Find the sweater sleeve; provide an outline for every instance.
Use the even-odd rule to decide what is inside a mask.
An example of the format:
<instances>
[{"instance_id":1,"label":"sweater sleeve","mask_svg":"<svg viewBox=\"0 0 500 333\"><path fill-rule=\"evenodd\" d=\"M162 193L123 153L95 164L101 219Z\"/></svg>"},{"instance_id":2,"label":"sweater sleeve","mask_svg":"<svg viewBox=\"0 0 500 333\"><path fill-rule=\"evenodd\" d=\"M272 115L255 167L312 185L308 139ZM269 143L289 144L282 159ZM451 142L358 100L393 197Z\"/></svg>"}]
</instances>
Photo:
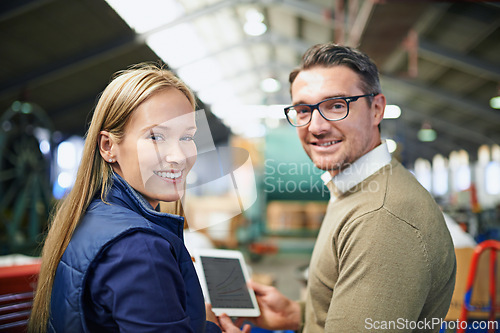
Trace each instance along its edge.
<instances>
[{"instance_id":1,"label":"sweater sleeve","mask_svg":"<svg viewBox=\"0 0 500 333\"><path fill-rule=\"evenodd\" d=\"M185 284L172 251L171 244L160 236L143 232L135 232L117 241L104 253L96 267L90 271L87 286L87 303L85 315L90 331L100 331L104 330L126 332L191 332L190 319L185 312L186 296ZM208 323L207 322L207 332L221 332Z\"/></svg>"},{"instance_id":2,"label":"sweater sleeve","mask_svg":"<svg viewBox=\"0 0 500 333\"><path fill-rule=\"evenodd\" d=\"M412 331L412 325L423 325L418 323L420 312L429 292L432 281L428 264L427 253L419 231L383 209L358 218L345 226L336 240L339 260L339 277L335 285L325 324L325 332L361 332L382 329L386 332L403 332ZM427 330L422 326L421 333Z\"/></svg>"}]
</instances>

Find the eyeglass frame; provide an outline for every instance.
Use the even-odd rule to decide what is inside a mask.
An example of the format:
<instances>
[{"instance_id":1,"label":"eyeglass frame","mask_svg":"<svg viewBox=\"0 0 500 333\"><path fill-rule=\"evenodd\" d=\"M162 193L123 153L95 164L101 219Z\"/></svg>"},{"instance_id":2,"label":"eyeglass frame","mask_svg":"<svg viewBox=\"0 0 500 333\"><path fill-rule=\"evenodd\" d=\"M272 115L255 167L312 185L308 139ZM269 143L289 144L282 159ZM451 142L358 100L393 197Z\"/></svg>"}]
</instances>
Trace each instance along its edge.
<instances>
[{"instance_id":1,"label":"eyeglass frame","mask_svg":"<svg viewBox=\"0 0 500 333\"><path fill-rule=\"evenodd\" d=\"M324 119L328 121L339 121L344 119L348 116L349 112L349 104L356 101L360 98L367 97L374 97L380 93L371 93L369 94L360 95L356 96L338 97L331 97L323 100L315 104L297 104L290 106L284 108L284 112L288 122L295 127L302 127L307 125L311 122L312 118L312 114L316 109ZM345 101L347 105L347 111L345 115L341 118L332 120L327 118L322 112L319 107L322 103L332 100L336 99L341 99ZM311 112L309 121L304 124L300 125L295 125L289 120L288 113L291 108L297 107L298 106L307 106L311 108Z\"/></svg>"}]
</instances>

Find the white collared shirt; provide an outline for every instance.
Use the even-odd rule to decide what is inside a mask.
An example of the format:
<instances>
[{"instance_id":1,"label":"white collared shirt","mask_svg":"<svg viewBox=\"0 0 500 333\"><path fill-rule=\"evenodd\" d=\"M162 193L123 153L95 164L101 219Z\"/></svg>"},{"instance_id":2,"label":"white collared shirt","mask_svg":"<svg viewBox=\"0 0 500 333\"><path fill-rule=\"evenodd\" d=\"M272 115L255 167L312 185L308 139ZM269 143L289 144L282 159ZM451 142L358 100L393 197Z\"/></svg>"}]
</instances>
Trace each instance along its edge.
<instances>
[{"instance_id":1,"label":"white collared shirt","mask_svg":"<svg viewBox=\"0 0 500 333\"><path fill-rule=\"evenodd\" d=\"M349 166L334 177L328 171L322 174L321 178L326 186L328 187L331 193L330 201L334 201L342 194L348 191L391 162L391 156L388 150L386 142L384 140L381 144L358 159Z\"/></svg>"}]
</instances>

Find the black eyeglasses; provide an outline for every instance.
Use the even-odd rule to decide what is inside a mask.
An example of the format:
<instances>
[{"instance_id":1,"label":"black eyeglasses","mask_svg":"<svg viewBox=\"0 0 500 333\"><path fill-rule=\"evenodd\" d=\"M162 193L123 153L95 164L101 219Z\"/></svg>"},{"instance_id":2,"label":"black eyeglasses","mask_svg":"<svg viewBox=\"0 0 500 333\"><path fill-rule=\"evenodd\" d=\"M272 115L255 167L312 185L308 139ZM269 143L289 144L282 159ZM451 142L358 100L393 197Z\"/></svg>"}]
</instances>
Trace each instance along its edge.
<instances>
[{"instance_id":1,"label":"black eyeglasses","mask_svg":"<svg viewBox=\"0 0 500 333\"><path fill-rule=\"evenodd\" d=\"M356 101L360 98L365 97L372 97L378 95L375 93L346 97L336 97L328 98L316 104L299 104L283 108L288 121L292 126L299 127L309 124L312 118L312 114L315 109L317 109L323 118L329 121L336 121L344 119L349 115L349 104Z\"/></svg>"}]
</instances>

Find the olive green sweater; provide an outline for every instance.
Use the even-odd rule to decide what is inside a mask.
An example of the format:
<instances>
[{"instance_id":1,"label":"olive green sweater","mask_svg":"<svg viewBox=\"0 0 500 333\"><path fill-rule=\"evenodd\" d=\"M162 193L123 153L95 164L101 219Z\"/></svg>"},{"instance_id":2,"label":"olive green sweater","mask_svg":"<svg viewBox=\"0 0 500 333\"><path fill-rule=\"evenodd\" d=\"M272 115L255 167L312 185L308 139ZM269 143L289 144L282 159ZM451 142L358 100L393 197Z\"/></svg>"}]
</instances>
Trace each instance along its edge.
<instances>
[{"instance_id":1,"label":"olive green sweater","mask_svg":"<svg viewBox=\"0 0 500 333\"><path fill-rule=\"evenodd\" d=\"M308 292L305 307L304 332L312 333L327 332L413 332L439 332L439 319L446 317L454 288L456 266L453 244L441 211L430 195L400 163L393 159L390 163L330 203L313 252L309 270Z\"/></svg>"}]
</instances>

